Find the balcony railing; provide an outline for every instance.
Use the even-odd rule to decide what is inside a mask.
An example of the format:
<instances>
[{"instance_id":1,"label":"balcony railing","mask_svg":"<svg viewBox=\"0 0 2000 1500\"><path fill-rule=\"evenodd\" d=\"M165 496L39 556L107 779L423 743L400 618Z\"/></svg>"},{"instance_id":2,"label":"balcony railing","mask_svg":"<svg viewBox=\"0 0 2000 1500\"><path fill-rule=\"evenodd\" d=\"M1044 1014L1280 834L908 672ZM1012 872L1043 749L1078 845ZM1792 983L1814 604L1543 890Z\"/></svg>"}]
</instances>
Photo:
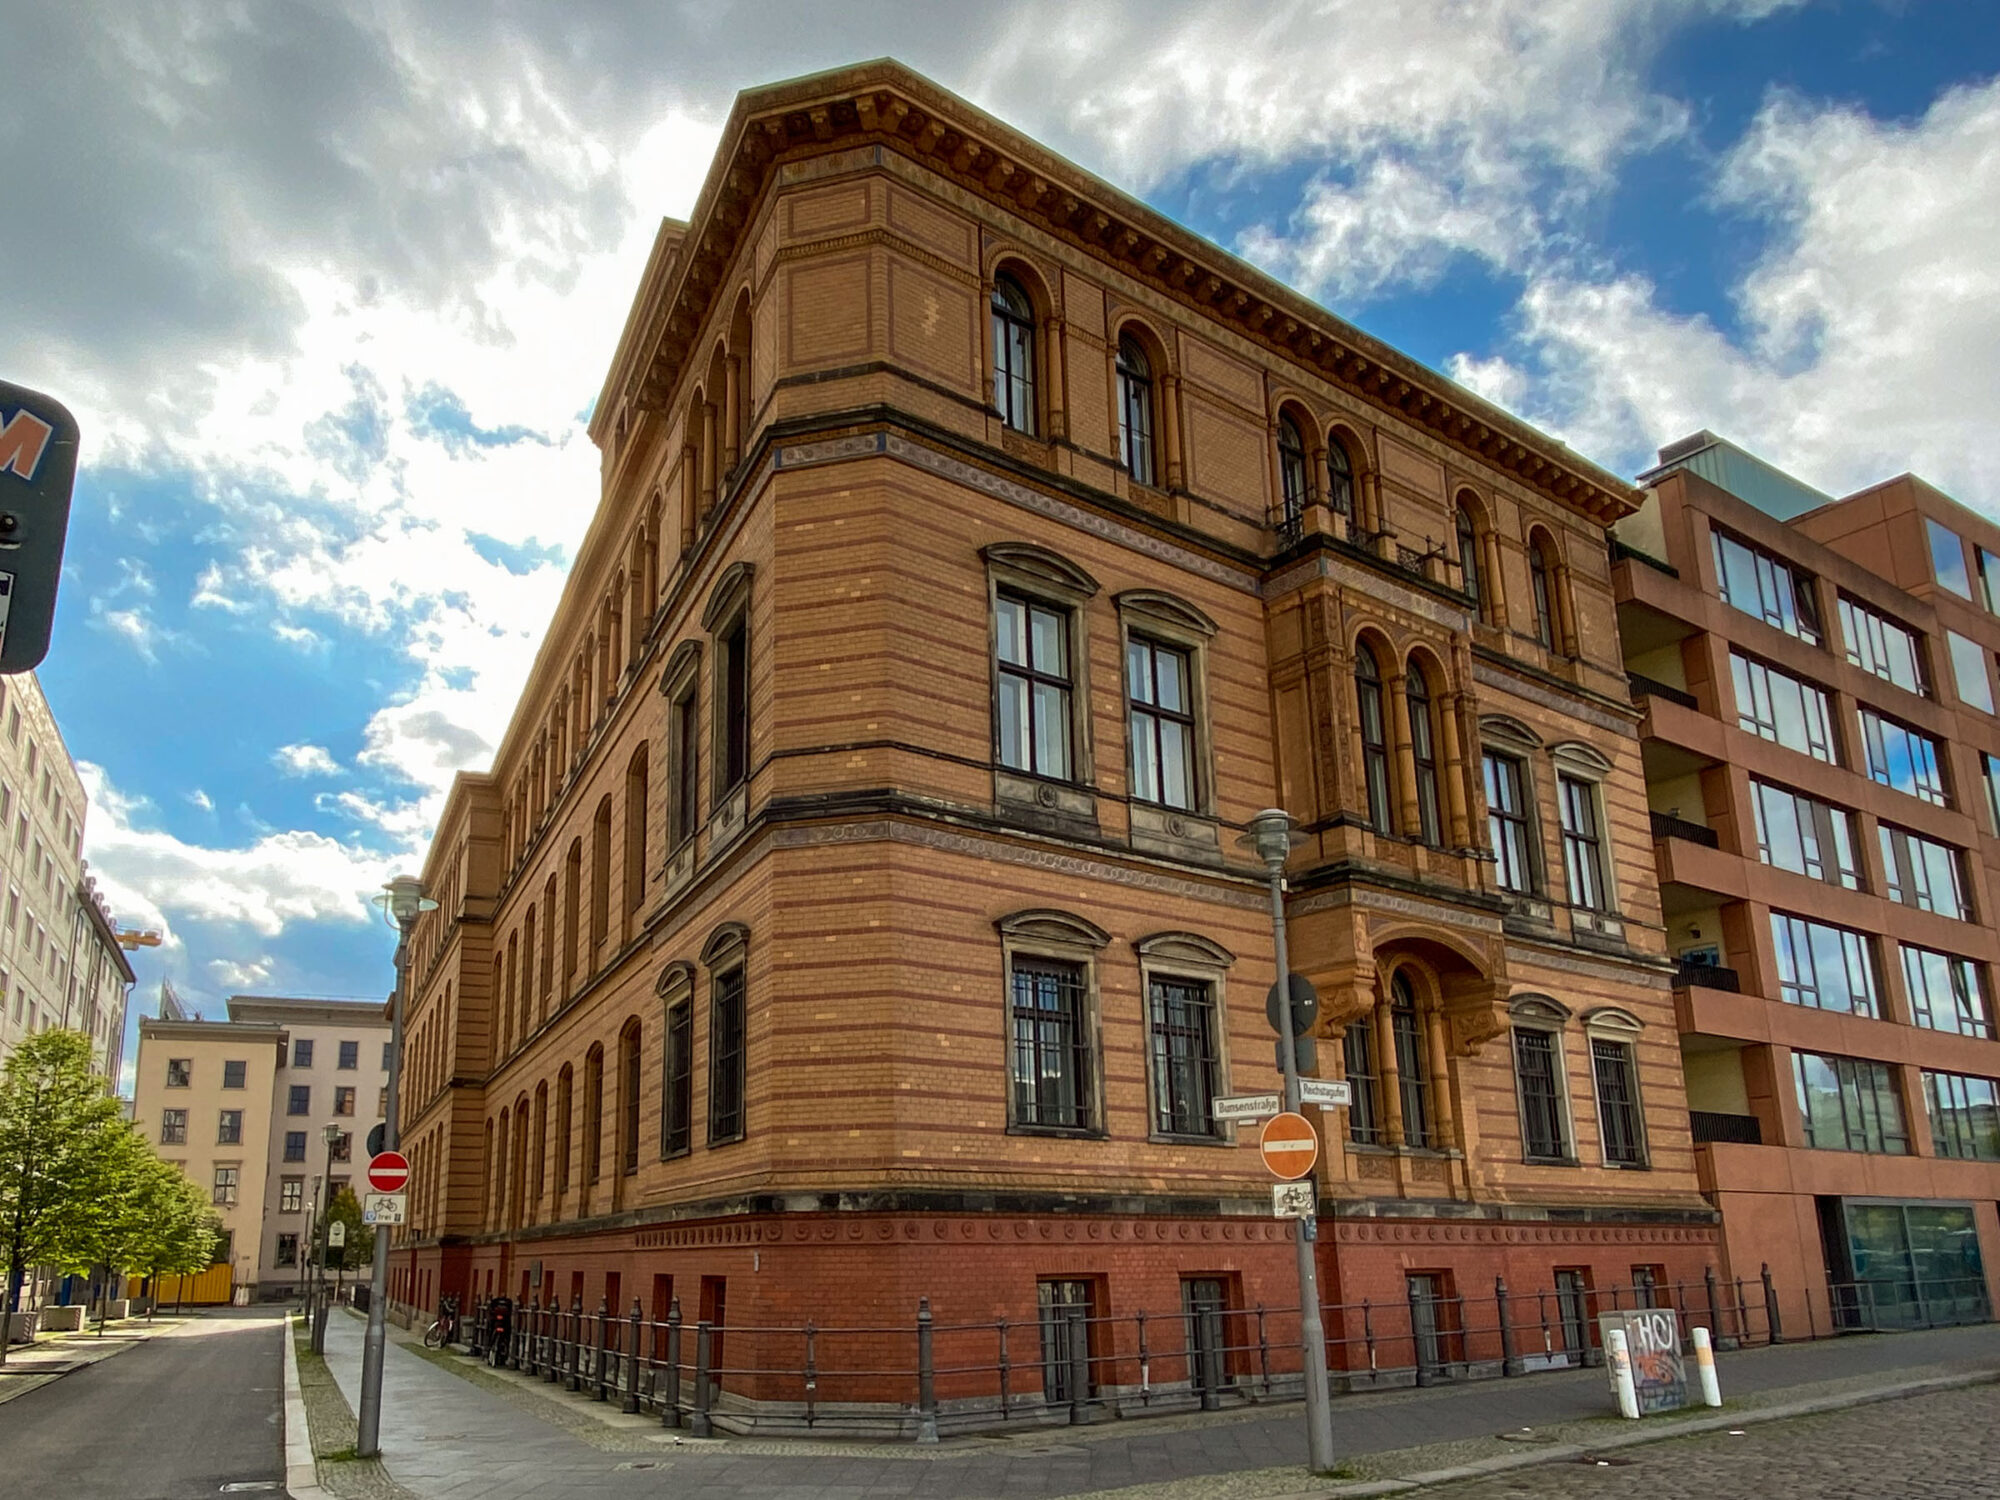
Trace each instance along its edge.
<instances>
[{"instance_id":1,"label":"balcony railing","mask_svg":"<svg viewBox=\"0 0 2000 1500\"><path fill-rule=\"evenodd\" d=\"M1719 836L1706 826L1671 814L1652 811L1650 815L1651 833L1655 839L1678 838L1709 848L1719 848Z\"/></svg>"},{"instance_id":2,"label":"balcony railing","mask_svg":"<svg viewBox=\"0 0 2000 1500\"><path fill-rule=\"evenodd\" d=\"M1634 698L1659 697L1691 710L1697 710L1699 705L1695 695L1639 673L1627 673L1630 690Z\"/></svg>"},{"instance_id":3,"label":"balcony railing","mask_svg":"<svg viewBox=\"0 0 2000 1500\"><path fill-rule=\"evenodd\" d=\"M1737 970L1714 964L1677 960L1674 984L1676 988L1699 987L1734 993L1741 993L1740 979Z\"/></svg>"},{"instance_id":4,"label":"balcony railing","mask_svg":"<svg viewBox=\"0 0 2000 1500\"><path fill-rule=\"evenodd\" d=\"M1761 1126L1756 1116L1690 1110L1690 1118L1693 1142L1699 1144L1716 1142L1761 1145Z\"/></svg>"},{"instance_id":5,"label":"balcony railing","mask_svg":"<svg viewBox=\"0 0 2000 1500\"><path fill-rule=\"evenodd\" d=\"M1677 580L1680 576L1678 569L1666 562L1614 538L1607 538L1611 560L1614 564L1622 559L1631 559Z\"/></svg>"}]
</instances>

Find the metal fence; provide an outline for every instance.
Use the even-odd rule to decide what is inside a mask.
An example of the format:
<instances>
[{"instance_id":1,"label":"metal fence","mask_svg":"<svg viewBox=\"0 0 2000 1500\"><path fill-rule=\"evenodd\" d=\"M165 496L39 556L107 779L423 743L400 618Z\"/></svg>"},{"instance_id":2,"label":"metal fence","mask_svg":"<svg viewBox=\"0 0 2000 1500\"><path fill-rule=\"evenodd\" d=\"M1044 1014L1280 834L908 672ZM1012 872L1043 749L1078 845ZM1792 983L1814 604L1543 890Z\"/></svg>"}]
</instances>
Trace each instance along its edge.
<instances>
[{"instance_id":1,"label":"metal fence","mask_svg":"<svg viewBox=\"0 0 2000 1500\"><path fill-rule=\"evenodd\" d=\"M908 1323L868 1327L725 1325L684 1317L677 1298L664 1319L648 1319L636 1298L625 1315L575 1299L515 1306L505 1298L481 1302L469 1326L471 1351L492 1362L704 1437L716 1431L873 1433L925 1441L952 1432L1297 1399L1303 1383L1299 1309L1289 1306L1238 1307L1203 1298L1169 1311L1102 1315L1086 1300L1050 1306L1034 1319L941 1324L923 1298ZM1700 1326L1725 1350L1833 1335L1986 1320L1990 1314L1984 1282L1846 1282L1804 1297L1806 1327L1786 1328L1769 1269L1752 1281L1721 1279L1711 1268L1702 1280L1592 1286L1583 1273L1558 1273L1558 1284L1519 1292L1497 1279L1489 1295L1465 1295L1438 1278L1412 1277L1404 1299L1324 1305L1325 1359L1337 1392L1521 1375L1600 1364L1598 1314L1640 1307L1677 1309L1686 1339Z\"/></svg>"}]
</instances>

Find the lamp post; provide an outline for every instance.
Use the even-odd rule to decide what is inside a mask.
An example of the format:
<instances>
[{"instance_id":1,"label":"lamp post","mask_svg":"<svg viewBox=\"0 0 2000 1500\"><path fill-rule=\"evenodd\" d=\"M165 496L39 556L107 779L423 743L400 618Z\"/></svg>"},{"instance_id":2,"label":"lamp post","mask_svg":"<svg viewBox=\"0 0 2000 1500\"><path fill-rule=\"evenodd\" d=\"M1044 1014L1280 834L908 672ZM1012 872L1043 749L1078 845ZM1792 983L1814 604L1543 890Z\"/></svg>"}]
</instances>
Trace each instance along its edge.
<instances>
[{"instance_id":1,"label":"lamp post","mask_svg":"<svg viewBox=\"0 0 2000 1500\"><path fill-rule=\"evenodd\" d=\"M1283 870L1290 851L1299 838L1292 817L1282 809L1266 809L1251 818L1242 842L1264 862L1268 876L1277 975L1279 1052L1286 1110L1296 1113L1301 1107L1297 1057L1291 1019ZM1295 1239L1300 1296L1309 1465L1318 1474L1334 1468L1330 1398L1315 1260L1316 1216L1298 1220Z\"/></svg>"},{"instance_id":2,"label":"lamp post","mask_svg":"<svg viewBox=\"0 0 2000 1500\"><path fill-rule=\"evenodd\" d=\"M405 874L388 881L379 900L388 921L399 933L394 958L396 981L392 1007L392 1037L382 1149L389 1152L399 1145L398 1118L403 1027L407 996L410 938L421 913L437 909L436 901L426 898L421 880ZM386 1343L386 1310L390 1232L387 1224L375 1225L370 1297L358 1415L356 1451L358 1458L378 1457L383 1362Z\"/></svg>"},{"instance_id":3,"label":"lamp post","mask_svg":"<svg viewBox=\"0 0 2000 1500\"><path fill-rule=\"evenodd\" d=\"M326 1168L323 1195L316 1191L314 1212L309 1237L309 1245L314 1252L313 1294L308 1305L309 1347L314 1353L324 1353L325 1319L319 1305L325 1298L326 1279L324 1274L327 1251L323 1218L330 1211L334 1196L332 1169L335 1149L343 1134L338 1124L330 1122L321 1130L326 1149Z\"/></svg>"}]
</instances>

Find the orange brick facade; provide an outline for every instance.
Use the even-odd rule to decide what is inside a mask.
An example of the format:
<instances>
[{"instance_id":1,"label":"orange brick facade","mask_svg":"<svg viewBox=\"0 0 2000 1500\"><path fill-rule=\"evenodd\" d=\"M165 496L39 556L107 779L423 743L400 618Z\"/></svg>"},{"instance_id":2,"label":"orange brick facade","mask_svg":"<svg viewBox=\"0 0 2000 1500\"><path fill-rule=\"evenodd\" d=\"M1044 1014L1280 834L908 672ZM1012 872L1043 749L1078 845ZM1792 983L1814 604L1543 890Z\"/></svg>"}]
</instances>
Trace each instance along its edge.
<instances>
[{"instance_id":1,"label":"orange brick facade","mask_svg":"<svg viewBox=\"0 0 2000 1500\"><path fill-rule=\"evenodd\" d=\"M1263 995L1275 976L1265 880L1236 838L1258 808L1282 804L1305 830L1287 873L1293 966L1318 986L1317 1071L1333 1078L1364 1056L1365 1123L1324 1111L1319 1258L1327 1302L1402 1303L1413 1271L1467 1294L1546 1286L1558 1266L1618 1285L1640 1267L1692 1282L1716 1259L1715 1217L1696 1188L1633 710L1618 653L1604 527L1638 503L1631 489L901 69L883 64L743 95L690 224L665 226L593 420L605 484L589 534L494 769L456 785L424 873L442 908L416 929L402 1115L415 1212L395 1251L396 1300L428 1309L442 1293L600 1299L745 1325L906 1326L923 1296L942 1324L1035 1319L1039 1280L1088 1280L1096 1313L1177 1312L1188 1276L1222 1282L1232 1318L1296 1302L1291 1250L1248 1128L1213 1128L1205 1097L1276 1087ZM1517 892L1495 878L1481 750L1518 767L1528 845ZM1186 757L1152 759L1133 652L1182 672ZM1513 1051L1517 1029L1547 1038L1555 1121L1531 1163ZM1028 304L1020 410L1005 417L992 301L1002 279ZM1574 873L1563 837L1563 795L1585 802L1594 878ZM1061 1047L1028 1055L1036 1002L1065 1007ZM1009 665L1012 610L1053 655ZM1177 1045L1194 1046L1198 1111L1169 1072ZM1167 1036L1167 1004L1186 1003L1199 1044Z\"/></svg>"}]
</instances>

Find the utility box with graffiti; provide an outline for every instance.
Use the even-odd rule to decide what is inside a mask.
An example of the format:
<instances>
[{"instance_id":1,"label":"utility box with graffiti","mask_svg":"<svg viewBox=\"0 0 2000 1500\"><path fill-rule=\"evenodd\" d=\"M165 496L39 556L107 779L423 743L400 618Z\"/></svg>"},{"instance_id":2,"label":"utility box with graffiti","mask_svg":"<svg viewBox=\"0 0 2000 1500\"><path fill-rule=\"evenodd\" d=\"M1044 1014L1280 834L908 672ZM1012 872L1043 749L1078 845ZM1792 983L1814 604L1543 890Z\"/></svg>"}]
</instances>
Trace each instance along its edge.
<instances>
[{"instance_id":1,"label":"utility box with graffiti","mask_svg":"<svg viewBox=\"0 0 2000 1500\"><path fill-rule=\"evenodd\" d=\"M1603 1336L1614 1328L1624 1332L1640 1414L1645 1415L1680 1409L1688 1403L1678 1312L1669 1308L1649 1308L1603 1313L1598 1317L1600 1342L1607 1342Z\"/></svg>"}]
</instances>

